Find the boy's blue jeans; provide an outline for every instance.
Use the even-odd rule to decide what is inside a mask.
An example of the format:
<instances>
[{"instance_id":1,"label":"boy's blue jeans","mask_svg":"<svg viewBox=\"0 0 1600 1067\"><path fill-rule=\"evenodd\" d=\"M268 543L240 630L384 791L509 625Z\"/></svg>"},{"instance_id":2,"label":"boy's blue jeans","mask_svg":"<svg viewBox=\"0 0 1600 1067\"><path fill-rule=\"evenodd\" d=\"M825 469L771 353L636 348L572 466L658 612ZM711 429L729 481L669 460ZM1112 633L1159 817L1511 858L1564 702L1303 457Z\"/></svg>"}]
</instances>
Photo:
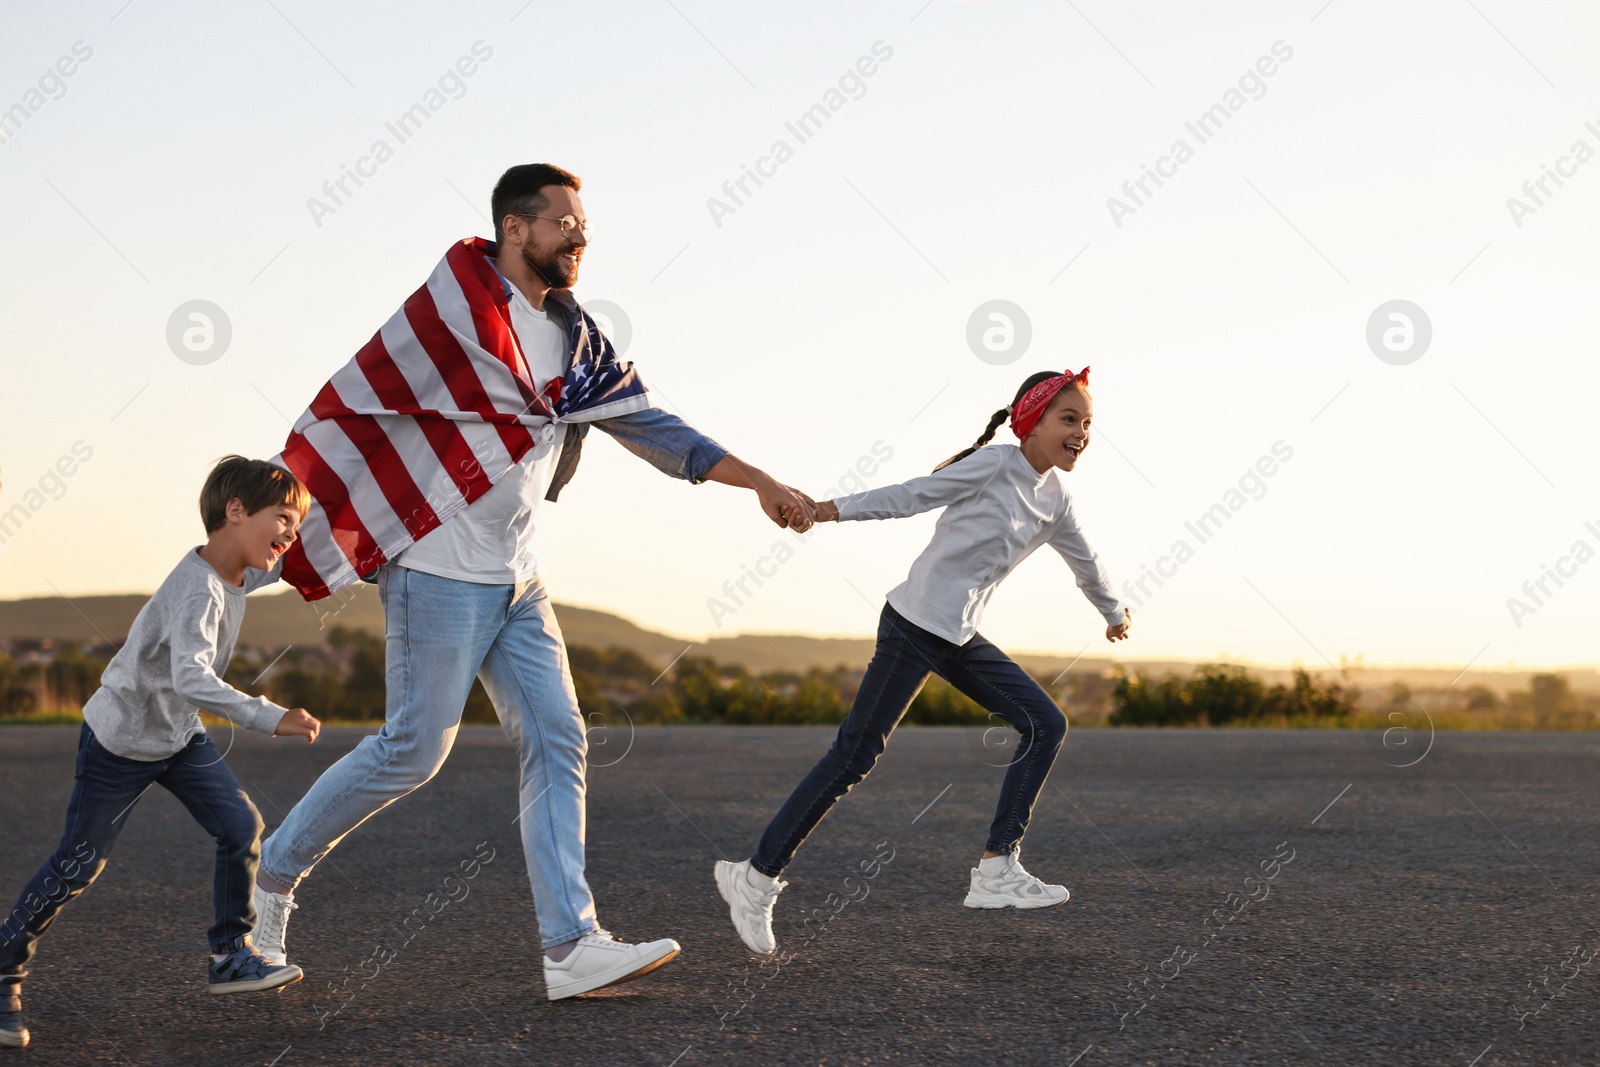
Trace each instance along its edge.
<instances>
[{"instance_id":1,"label":"boy's blue jeans","mask_svg":"<svg viewBox=\"0 0 1600 1067\"><path fill-rule=\"evenodd\" d=\"M546 588L537 578L519 586L472 583L430 574L390 563L377 572L386 625L386 723L326 770L263 845L262 869L272 880L292 890L349 832L388 805L423 785L439 771L451 750L474 677L481 678L504 729L518 751L521 778L518 820L544 948L567 942L598 929L594 902L584 872L587 739L561 635Z\"/></svg>"},{"instance_id":2,"label":"boy's blue jeans","mask_svg":"<svg viewBox=\"0 0 1600 1067\"><path fill-rule=\"evenodd\" d=\"M750 863L768 876L779 877L805 839L842 795L868 774L884 750L888 738L931 673L937 673L958 690L1017 729L1021 740L1007 768L986 849L1004 855L1019 846L1035 803L1068 731L1066 718L1047 693L1012 660L980 634L958 646L908 621L886 602L881 614L876 646L849 713L839 729L832 747L803 779L768 826Z\"/></svg>"},{"instance_id":3,"label":"boy's blue jeans","mask_svg":"<svg viewBox=\"0 0 1600 1067\"><path fill-rule=\"evenodd\" d=\"M35 873L12 910L0 922L0 1012L17 1009L16 1000L38 941L65 904L89 886L104 868L132 807L152 785L159 784L173 794L217 842L214 888L215 922L208 933L212 953L231 953L255 924L251 896L259 859L260 815L207 735L198 733L179 753L158 762L127 759L104 749L86 723L82 728L65 831L54 854Z\"/></svg>"}]
</instances>

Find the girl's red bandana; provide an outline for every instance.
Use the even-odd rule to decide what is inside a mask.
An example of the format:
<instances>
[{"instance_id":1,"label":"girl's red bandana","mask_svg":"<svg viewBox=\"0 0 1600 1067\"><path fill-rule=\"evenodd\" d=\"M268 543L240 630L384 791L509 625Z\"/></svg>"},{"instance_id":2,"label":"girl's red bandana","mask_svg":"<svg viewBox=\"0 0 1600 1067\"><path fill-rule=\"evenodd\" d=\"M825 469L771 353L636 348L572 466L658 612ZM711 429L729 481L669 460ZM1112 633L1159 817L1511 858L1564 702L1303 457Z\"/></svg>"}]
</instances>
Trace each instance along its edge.
<instances>
[{"instance_id":1,"label":"girl's red bandana","mask_svg":"<svg viewBox=\"0 0 1600 1067\"><path fill-rule=\"evenodd\" d=\"M1057 393L1075 381L1086 386L1089 367L1085 366L1077 375L1069 371L1041 382L1028 391L1012 408L1011 429L1019 440L1024 439L1032 432L1037 422Z\"/></svg>"}]
</instances>

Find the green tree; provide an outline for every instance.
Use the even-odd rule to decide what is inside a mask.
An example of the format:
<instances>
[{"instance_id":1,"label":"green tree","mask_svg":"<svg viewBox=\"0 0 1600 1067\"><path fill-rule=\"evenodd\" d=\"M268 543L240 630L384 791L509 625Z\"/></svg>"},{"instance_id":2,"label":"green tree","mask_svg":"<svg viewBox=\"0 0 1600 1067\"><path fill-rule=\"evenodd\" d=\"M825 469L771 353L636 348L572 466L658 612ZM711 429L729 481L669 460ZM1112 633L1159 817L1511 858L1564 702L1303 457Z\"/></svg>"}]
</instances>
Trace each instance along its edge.
<instances>
[{"instance_id":1,"label":"green tree","mask_svg":"<svg viewBox=\"0 0 1600 1067\"><path fill-rule=\"evenodd\" d=\"M1355 706L1357 690L1336 685L1321 686L1303 669L1296 668L1291 684L1268 686L1241 666L1225 664L1201 664L1186 680L1169 673L1156 682L1140 674L1122 673L1113 683L1112 696L1115 709L1108 721L1115 726L1203 726L1311 723L1336 724L1346 722Z\"/></svg>"},{"instance_id":2,"label":"green tree","mask_svg":"<svg viewBox=\"0 0 1600 1067\"><path fill-rule=\"evenodd\" d=\"M569 666L575 675L581 671L600 679L614 680L654 681L660 673L660 669L636 651L618 646L611 646L603 650L598 650L584 646L568 646Z\"/></svg>"},{"instance_id":3,"label":"green tree","mask_svg":"<svg viewBox=\"0 0 1600 1067\"><path fill-rule=\"evenodd\" d=\"M931 675L917 694L906 714L905 722L926 725L989 725L991 721L988 713L974 701L936 675Z\"/></svg>"},{"instance_id":4,"label":"green tree","mask_svg":"<svg viewBox=\"0 0 1600 1067\"><path fill-rule=\"evenodd\" d=\"M334 717L359 720L384 719L386 711L385 684L385 640L364 630L335 625L329 630L328 643L331 648L348 653L348 661L342 681L341 691L334 709Z\"/></svg>"},{"instance_id":5,"label":"green tree","mask_svg":"<svg viewBox=\"0 0 1600 1067\"><path fill-rule=\"evenodd\" d=\"M36 699L33 689L27 684L21 669L8 655L0 654L0 715L26 715L35 709Z\"/></svg>"},{"instance_id":6,"label":"green tree","mask_svg":"<svg viewBox=\"0 0 1600 1067\"><path fill-rule=\"evenodd\" d=\"M1517 694L1517 704L1525 706L1535 727L1547 729L1571 729L1585 727L1593 723L1593 713L1581 707L1577 696L1571 689L1569 679L1564 675L1545 673L1531 676L1527 694Z\"/></svg>"}]
</instances>

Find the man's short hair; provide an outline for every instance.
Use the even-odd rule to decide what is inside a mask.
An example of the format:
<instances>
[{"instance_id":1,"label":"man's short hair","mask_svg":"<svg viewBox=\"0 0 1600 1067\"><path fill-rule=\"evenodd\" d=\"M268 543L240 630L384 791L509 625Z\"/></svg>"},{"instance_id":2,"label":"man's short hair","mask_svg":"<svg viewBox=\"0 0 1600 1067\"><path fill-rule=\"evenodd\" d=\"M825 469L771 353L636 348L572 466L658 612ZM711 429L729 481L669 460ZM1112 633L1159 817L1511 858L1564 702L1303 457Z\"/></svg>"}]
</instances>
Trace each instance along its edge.
<instances>
[{"instance_id":1,"label":"man's short hair","mask_svg":"<svg viewBox=\"0 0 1600 1067\"><path fill-rule=\"evenodd\" d=\"M491 207L497 244L503 240L502 221L507 214L539 214L549 205L540 191L547 186L564 186L576 191L581 189L581 180L571 172L551 164L538 163L513 166L502 175L492 192Z\"/></svg>"},{"instance_id":2,"label":"man's short hair","mask_svg":"<svg viewBox=\"0 0 1600 1067\"><path fill-rule=\"evenodd\" d=\"M226 513L229 502L237 497L242 503L251 516L264 508L285 505L297 509L303 519L311 504L311 494L294 474L267 461L250 459L237 455L229 455L219 460L208 476L200 494L200 511L208 535L226 525Z\"/></svg>"}]
</instances>

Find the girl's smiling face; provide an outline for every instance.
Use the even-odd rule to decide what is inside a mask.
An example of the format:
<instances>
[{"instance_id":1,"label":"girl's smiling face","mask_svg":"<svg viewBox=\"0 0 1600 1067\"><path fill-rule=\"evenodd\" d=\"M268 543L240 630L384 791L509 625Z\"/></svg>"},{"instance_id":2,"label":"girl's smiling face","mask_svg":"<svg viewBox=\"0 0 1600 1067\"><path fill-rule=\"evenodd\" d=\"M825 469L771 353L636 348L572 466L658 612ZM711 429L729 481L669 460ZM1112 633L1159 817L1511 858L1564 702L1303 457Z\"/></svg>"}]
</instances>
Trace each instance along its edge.
<instances>
[{"instance_id":1,"label":"girl's smiling face","mask_svg":"<svg viewBox=\"0 0 1600 1067\"><path fill-rule=\"evenodd\" d=\"M1054 467L1070 473L1089 442L1092 417L1092 400L1082 388L1074 385L1062 389L1057 393L1028 436L1020 445L1025 456L1040 474Z\"/></svg>"}]
</instances>

